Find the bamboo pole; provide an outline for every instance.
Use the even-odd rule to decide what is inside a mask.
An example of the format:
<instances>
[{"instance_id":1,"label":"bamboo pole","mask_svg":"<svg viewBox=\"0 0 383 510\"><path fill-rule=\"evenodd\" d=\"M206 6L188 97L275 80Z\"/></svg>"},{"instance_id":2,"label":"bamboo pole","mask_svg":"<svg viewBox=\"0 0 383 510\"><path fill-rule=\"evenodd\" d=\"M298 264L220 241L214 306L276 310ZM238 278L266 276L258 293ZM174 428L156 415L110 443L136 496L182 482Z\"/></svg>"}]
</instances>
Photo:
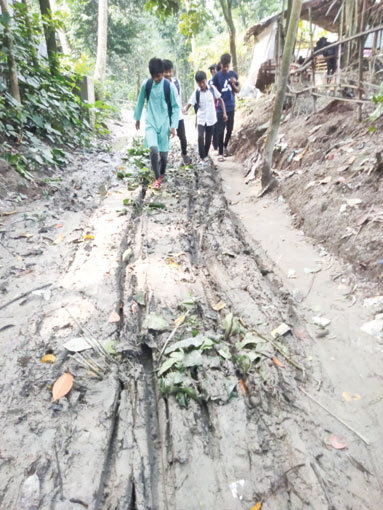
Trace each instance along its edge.
<instances>
[{"instance_id":1,"label":"bamboo pole","mask_svg":"<svg viewBox=\"0 0 383 510\"><path fill-rule=\"evenodd\" d=\"M311 53L313 56L314 52L313 33L312 13L312 9L310 7L309 11L310 41L310 45ZM312 62L312 76L313 90L316 90L316 76L315 59L313 59ZM313 110L315 114L317 110L317 99L313 94Z\"/></svg>"},{"instance_id":2,"label":"bamboo pole","mask_svg":"<svg viewBox=\"0 0 383 510\"><path fill-rule=\"evenodd\" d=\"M365 39L361 36L358 41L359 43L359 58L358 81L358 99L361 100L362 98L363 65L364 43ZM363 0L361 17L359 31L363 30L365 27L366 2L367 0ZM362 120L362 104L359 103L358 110L358 121L361 122Z\"/></svg>"},{"instance_id":3,"label":"bamboo pole","mask_svg":"<svg viewBox=\"0 0 383 510\"><path fill-rule=\"evenodd\" d=\"M293 0L288 30L284 47L281 70L281 74L275 99L273 112L270 127L266 139L263 153L262 176L261 180L263 189L261 193L271 190L276 183L276 179L272 176L272 160L274 147L279 129L288 80L290 75L290 66L293 48L296 37L300 16L302 4L302 0Z\"/></svg>"}]
</instances>

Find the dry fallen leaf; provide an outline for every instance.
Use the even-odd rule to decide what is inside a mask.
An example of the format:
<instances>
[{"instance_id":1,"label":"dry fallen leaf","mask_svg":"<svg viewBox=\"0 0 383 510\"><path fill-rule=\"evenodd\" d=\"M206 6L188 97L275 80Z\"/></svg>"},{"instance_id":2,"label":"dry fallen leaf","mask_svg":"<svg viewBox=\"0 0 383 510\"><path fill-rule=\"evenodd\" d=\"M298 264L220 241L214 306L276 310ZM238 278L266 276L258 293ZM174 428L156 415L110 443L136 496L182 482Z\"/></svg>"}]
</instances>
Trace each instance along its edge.
<instances>
[{"instance_id":1,"label":"dry fallen leaf","mask_svg":"<svg viewBox=\"0 0 383 510\"><path fill-rule=\"evenodd\" d=\"M219 311L223 309L225 306L226 308L226 303L222 301L219 301L218 303L211 307L216 311Z\"/></svg>"},{"instance_id":2,"label":"dry fallen leaf","mask_svg":"<svg viewBox=\"0 0 383 510\"><path fill-rule=\"evenodd\" d=\"M178 326L179 326L184 322L186 314L185 313L183 314L174 321L175 325Z\"/></svg>"},{"instance_id":3,"label":"dry fallen leaf","mask_svg":"<svg viewBox=\"0 0 383 510\"><path fill-rule=\"evenodd\" d=\"M67 394L68 394L71 389L73 385L73 376L69 373L65 373L56 380L52 388L53 401L57 401L58 400Z\"/></svg>"},{"instance_id":4,"label":"dry fallen leaf","mask_svg":"<svg viewBox=\"0 0 383 510\"><path fill-rule=\"evenodd\" d=\"M354 394L353 399L354 400L356 401L361 399L361 395L358 394Z\"/></svg>"},{"instance_id":5,"label":"dry fallen leaf","mask_svg":"<svg viewBox=\"0 0 383 510\"><path fill-rule=\"evenodd\" d=\"M247 394L247 386L244 380L242 379L240 379L239 382L239 386L243 395Z\"/></svg>"},{"instance_id":6,"label":"dry fallen leaf","mask_svg":"<svg viewBox=\"0 0 383 510\"><path fill-rule=\"evenodd\" d=\"M293 332L296 338L297 338L304 341L308 340L308 336L306 331L304 329L300 328L294 328Z\"/></svg>"},{"instance_id":7,"label":"dry fallen leaf","mask_svg":"<svg viewBox=\"0 0 383 510\"><path fill-rule=\"evenodd\" d=\"M5 211L0 214L3 216L9 216L14 214L17 213L17 210L12 210L14 211Z\"/></svg>"},{"instance_id":8,"label":"dry fallen leaf","mask_svg":"<svg viewBox=\"0 0 383 510\"><path fill-rule=\"evenodd\" d=\"M338 435L332 434L330 437L328 442L330 446L331 446L335 449L339 449L338 450L347 448L347 442L345 438L337 436Z\"/></svg>"},{"instance_id":9,"label":"dry fallen leaf","mask_svg":"<svg viewBox=\"0 0 383 510\"><path fill-rule=\"evenodd\" d=\"M111 323L115 323L120 321L120 315L115 311L114 311L110 314L108 322Z\"/></svg>"},{"instance_id":10,"label":"dry fallen leaf","mask_svg":"<svg viewBox=\"0 0 383 510\"><path fill-rule=\"evenodd\" d=\"M58 228L62 228L63 226L63 225L58 223L58 224L55 225L57 229Z\"/></svg>"},{"instance_id":11,"label":"dry fallen leaf","mask_svg":"<svg viewBox=\"0 0 383 510\"><path fill-rule=\"evenodd\" d=\"M61 243L63 239L63 235L61 232L59 236L53 243L55 245L57 245Z\"/></svg>"},{"instance_id":12,"label":"dry fallen leaf","mask_svg":"<svg viewBox=\"0 0 383 510\"><path fill-rule=\"evenodd\" d=\"M277 328L272 331L271 330L271 335L274 339L280 336L282 336L286 334L291 331L291 329L287 324L283 323L282 323Z\"/></svg>"},{"instance_id":13,"label":"dry fallen leaf","mask_svg":"<svg viewBox=\"0 0 383 510\"><path fill-rule=\"evenodd\" d=\"M343 392L342 395L343 399L348 402L351 402L352 401L352 397L351 397L350 393L346 392Z\"/></svg>"},{"instance_id":14,"label":"dry fallen leaf","mask_svg":"<svg viewBox=\"0 0 383 510\"><path fill-rule=\"evenodd\" d=\"M88 239L92 240L94 239L94 235L88 234L87 233L84 237L84 239Z\"/></svg>"},{"instance_id":15,"label":"dry fallen leaf","mask_svg":"<svg viewBox=\"0 0 383 510\"><path fill-rule=\"evenodd\" d=\"M261 510L262 506L262 502L258 502L255 506L251 507L250 510Z\"/></svg>"},{"instance_id":16,"label":"dry fallen leaf","mask_svg":"<svg viewBox=\"0 0 383 510\"><path fill-rule=\"evenodd\" d=\"M179 264L175 262L172 262L168 264L170 266L168 267L175 268L179 268L180 266Z\"/></svg>"},{"instance_id":17,"label":"dry fallen leaf","mask_svg":"<svg viewBox=\"0 0 383 510\"><path fill-rule=\"evenodd\" d=\"M51 354L46 354L41 358L41 362L46 363L50 363L54 364L55 362L55 355Z\"/></svg>"},{"instance_id":18,"label":"dry fallen leaf","mask_svg":"<svg viewBox=\"0 0 383 510\"><path fill-rule=\"evenodd\" d=\"M274 364L279 367L284 368L285 368L285 364L281 362L278 358L274 356L273 359Z\"/></svg>"}]
</instances>

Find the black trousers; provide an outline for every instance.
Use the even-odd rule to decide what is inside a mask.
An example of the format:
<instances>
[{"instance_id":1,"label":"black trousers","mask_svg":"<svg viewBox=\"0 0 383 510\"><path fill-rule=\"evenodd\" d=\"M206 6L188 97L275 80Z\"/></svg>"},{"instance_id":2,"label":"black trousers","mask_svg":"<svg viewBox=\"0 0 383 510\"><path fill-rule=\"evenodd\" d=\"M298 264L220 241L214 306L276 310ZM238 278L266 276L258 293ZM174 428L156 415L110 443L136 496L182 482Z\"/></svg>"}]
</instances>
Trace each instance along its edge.
<instances>
[{"instance_id":1,"label":"black trousers","mask_svg":"<svg viewBox=\"0 0 383 510\"><path fill-rule=\"evenodd\" d=\"M185 156L187 153L187 143L184 120L183 119L179 121L179 122L177 130L177 135L180 141L182 156Z\"/></svg>"},{"instance_id":2,"label":"black trousers","mask_svg":"<svg viewBox=\"0 0 383 510\"><path fill-rule=\"evenodd\" d=\"M223 117L223 113L217 113L217 121L218 135L219 155L223 155L223 147L227 148L228 144L230 140L233 129L234 123L234 111L227 112L228 121L225 124ZM225 128L226 130L226 136L225 133Z\"/></svg>"},{"instance_id":3,"label":"black trousers","mask_svg":"<svg viewBox=\"0 0 383 510\"><path fill-rule=\"evenodd\" d=\"M213 133L214 125L210 126L198 124L198 143L199 155L202 160L209 155L208 154L210 147Z\"/></svg>"},{"instance_id":4,"label":"black trousers","mask_svg":"<svg viewBox=\"0 0 383 510\"><path fill-rule=\"evenodd\" d=\"M213 133L213 139L212 137L213 142L213 146L216 151L218 148L218 124L217 122L214 126Z\"/></svg>"},{"instance_id":5,"label":"black trousers","mask_svg":"<svg viewBox=\"0 0 383 510\"><path fill-rule=\"evenodd\" d=\"M159 152L157 146L151 146L150 149L150 156L152 168L155 175L155 179L159 179L159 177L165 175L167 163L168 152Z\"/></svg>"}]
</instances>

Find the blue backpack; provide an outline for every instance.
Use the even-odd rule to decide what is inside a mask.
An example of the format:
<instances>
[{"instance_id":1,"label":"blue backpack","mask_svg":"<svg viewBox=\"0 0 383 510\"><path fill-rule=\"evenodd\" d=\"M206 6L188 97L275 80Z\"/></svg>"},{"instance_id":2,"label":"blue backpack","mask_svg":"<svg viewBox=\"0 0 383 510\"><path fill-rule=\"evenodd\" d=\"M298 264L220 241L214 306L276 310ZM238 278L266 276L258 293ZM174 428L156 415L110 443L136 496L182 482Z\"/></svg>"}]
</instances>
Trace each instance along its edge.
<instances>
[{"instance_id":1,"label":"blue backpack","mask_svg":"<svg viewBox=\"0 0 383 510\"><path fill-rule=\"evenodd\" d=\"M166 79L164 77L164 90L165 100L167 104L169 117L171 123L172 109L170 93L170 82ZM149 101L149 99L153 83L153 79L149 78L146 83L145 88L145 92L146 100Z\"/></svg>"}]
</instances>

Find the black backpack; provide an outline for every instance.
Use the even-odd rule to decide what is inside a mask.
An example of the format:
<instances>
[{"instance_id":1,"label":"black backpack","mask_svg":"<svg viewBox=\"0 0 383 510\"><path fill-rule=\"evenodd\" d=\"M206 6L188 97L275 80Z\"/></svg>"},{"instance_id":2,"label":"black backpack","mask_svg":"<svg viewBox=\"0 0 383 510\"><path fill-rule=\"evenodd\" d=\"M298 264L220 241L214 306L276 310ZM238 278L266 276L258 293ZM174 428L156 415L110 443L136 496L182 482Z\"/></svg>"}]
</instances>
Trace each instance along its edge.
<instances>
[{"instance_id":1,"label":"black backpack","mask_svg":"<svg viewBox=\"0 0 383 510\"><path fill-rule=\"evenodd\" d=\"M196 91L196 102L194 106L194 111L196 115L198 111L200 103L200 96L201 90L198 88ZM214 101L216 100L212 86L210 86L209 84L208 89L211 93Z\"/></svg>"},{"instance_id":2,"label":"black backpack","mask_svg":"<svg viewBox=\"0 0 383 510\"><path fill-rule=\"evenodd\" d=\"M170 93L170 82L166 79L164 77L164 90L165 100L167 104L169 117L171 123L172 109ZM146 100L149 101L149 99L153 83L153 79L149 78L146 83L145 88L145 90Z\"/></svg>"}]
</instances>

